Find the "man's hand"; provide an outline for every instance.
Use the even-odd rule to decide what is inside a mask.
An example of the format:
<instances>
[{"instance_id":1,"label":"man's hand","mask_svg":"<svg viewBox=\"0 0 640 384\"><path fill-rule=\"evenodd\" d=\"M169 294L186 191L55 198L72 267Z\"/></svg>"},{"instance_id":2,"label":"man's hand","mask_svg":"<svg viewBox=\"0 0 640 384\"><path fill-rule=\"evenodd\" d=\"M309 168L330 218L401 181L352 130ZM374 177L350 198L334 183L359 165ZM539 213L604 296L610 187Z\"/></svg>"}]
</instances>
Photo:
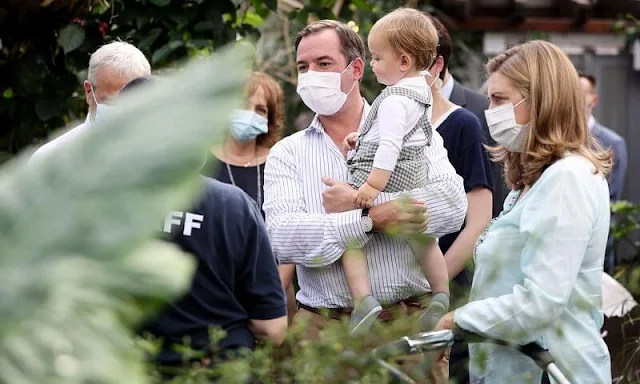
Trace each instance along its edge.
<instances>
[{"instance_id":1,"label":"man's hand","mask_svg":"<svg viewBox=\"0 0 640 384\"><path fill-rule=\"evenodd\" d=\"M341 148L344 152L348 152L350 150L354 149L357 143L358 136L358 132L357 131L355 132L349 133L345 138L341 146L343 148Z\"/></svg>"},{"instance_id":2,"label":"man's hand","mask_svg":"<svg viewBox=\"0 0 640 384\"><path fill-rule=\"evenodd\" d=\"M406 199L403 198L375 206L368 212L373 221L373 227L376 232L381 232L385 231L394 234L421 234L427 229L428 217L425 203L410 198Z\"/></svg>"},{"instance_id":3,"label":"man's hand","mask_svg":"<svg viewBox=\"0 0 640 384\"><path fill-rule=\"evenodd\" d=\"M357 191L354 197L354 204L359 208L369 208L373 206L373 201L380 195L380 191L365 182Z\"/></svg>"},{"instance_id":4,"label":"man's hand","mask_svg":"<svg viewBox=\"0 0 640 384\"><path fill-rule=\"evenodd\" d=\"M322 182L329 187L322 192L323 206L327 213L335 213L344 212L357 209L354 203L354 197L357 191L347 183L342 181L332 179L328 177L323 177Z\"/></svg>"}]
</instances>

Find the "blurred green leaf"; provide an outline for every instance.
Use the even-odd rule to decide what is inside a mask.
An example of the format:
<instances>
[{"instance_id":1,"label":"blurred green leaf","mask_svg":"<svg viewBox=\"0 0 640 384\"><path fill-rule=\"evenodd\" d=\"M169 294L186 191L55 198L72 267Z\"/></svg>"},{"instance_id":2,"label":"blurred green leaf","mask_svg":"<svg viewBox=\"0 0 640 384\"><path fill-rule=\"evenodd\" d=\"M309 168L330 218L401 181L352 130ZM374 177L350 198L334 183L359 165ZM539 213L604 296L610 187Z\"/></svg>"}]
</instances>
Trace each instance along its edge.
<instances>
[{"instance_id":1,"label":"blurred green leaf","mask_svg":"<svg viewBox=\"0 0 640 384\"><path fill-rule=\"evenodd\" d=\"M138 48L142 50L149 50L151 47L162 33L162 29L160 28L154 28L149 32L148 36L141 40L139 44L138 43Z\"/></svg>"},{"instance_id":2,"label":"blurred green leaf","mask_svg":"<svg viewBox=\"0 0 640 384\"><path fill-rule=\"evenodd\" d=\"M247 12L244 18L244 23L250 25L255 28L260 27L258 26L262 25L263 21L262 17L258 14L253 12Z\"/></svg>"},{"instance_id":3,"label":"blurred green leaf","mask_svg":"<svg viewBox=\"0 0 640 384\"><path fill-rule=\"evenodd\" d=\"M63 102L59 100L37 100L35 106L36 114L41 121L46 121L54 117L60 116L59 114L63 111L61 108L61 103L63 106Z\"/></svg>"},{"instance_id":4,"label":"blurred green leaf","mask_svg":"<svg viewBox=\"0 0 640 384\"><path fill-rule=\"evenodd\" d=\"M149 0L151 3L155 5L160 7L164 7L168 6L171 2L171 0Z\"/></svg>"},{"instance_id":5,"label":"blurred green leaf","mask_svg":"<svg viewBox=\"0 0 640 384\"><path fill-rule=\"evenodd\" d=\"M272 11L276 11L277 9L277 0L265 0L265 4L268 9Z\"/></svg>"},{"instance_id":6,"label":"blurred green leaf","mask_svg":"<svg viewBox=\"0 0 640 384\"><path fill-rule=\"evenodd\" d=\"M189 208L199 193L203 182L198 173L208 148L226 135L228 112L239 105L248 70L243 67L247 54L246 49L238 47L198 60L183 70L118 98L106 118L49 153L45 153L25 164L26 153L5 166L0 173L0 244L4 254L0 261L0 277L5 288L0 296L0 382L61 384L92 383L147 383L142 354L131 338L130 329L140 321L144 312L180 294L190 285L194 262L169 243L149 240L160 234L160 224L168 210Z\"/></svg>"},{"instance_id":7,"label":"blurred green leaf","mask_svg":"<svg viewBox=\"0 0 640 384\"><path fill-rule=\"evenodd\" d=\"M8 99L14 98L13 97L13 90L12 88L8 88L4 90L3 94L3 98Z\"/></svg>"},{"instance_id":8,"label":"blurred green leaf","mask_svg":"<svg viewBox=\"0 0 640 384\"><path fill-rule=\"evenodd\" d=\"M155 64L164 60L176 49L175 45L170 44L172 43L167 43L161 47L156 50L153 54L151 60L152 64Z\"/></svg>"},{"instance_id":9,"label":"blurred green leaf","mask_svg":"<svg viewBox=\"0 0 640 384\"><path fill-rule=\"evenodd\" d=\"M60 45L63 49L66 54L71 52L75 50L81 46L85 39L85 31L83 27L77 24L73 23L68 25L61 29L58 37L58 41Z\"/></svg>"}]
</instances>

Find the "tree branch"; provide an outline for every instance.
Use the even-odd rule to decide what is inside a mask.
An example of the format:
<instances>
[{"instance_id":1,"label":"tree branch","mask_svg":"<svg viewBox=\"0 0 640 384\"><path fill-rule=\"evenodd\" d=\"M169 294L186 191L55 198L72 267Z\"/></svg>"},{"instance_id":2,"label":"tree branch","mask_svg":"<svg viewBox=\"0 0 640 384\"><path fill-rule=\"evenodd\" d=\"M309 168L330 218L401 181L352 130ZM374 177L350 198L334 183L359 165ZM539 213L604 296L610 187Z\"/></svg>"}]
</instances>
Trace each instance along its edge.
<instances>
[{"instance_id":1,"label":"tree branch","mask_svg":"<svg viewBox=\"0 0 640 384\"><path fill-rule=\"evenodd\" d=\"M339 14L344 4L344 0L336 0L336 1L332 9L333 15L337 18L339 18Z\"/></svg>"}]
</instances>

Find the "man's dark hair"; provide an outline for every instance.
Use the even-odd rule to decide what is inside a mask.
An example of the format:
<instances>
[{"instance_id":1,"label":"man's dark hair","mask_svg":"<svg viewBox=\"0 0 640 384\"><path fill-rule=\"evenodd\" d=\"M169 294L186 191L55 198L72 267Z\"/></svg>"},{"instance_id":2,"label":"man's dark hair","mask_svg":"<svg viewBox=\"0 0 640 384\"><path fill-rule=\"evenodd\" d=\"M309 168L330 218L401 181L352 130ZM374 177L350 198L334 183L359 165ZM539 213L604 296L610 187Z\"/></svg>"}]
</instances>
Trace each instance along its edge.
<instances>
[{"instance_id":1,"label":"man's dark hair","mask_svg":"<svg viewBox=\"0 0 640 384\"><path fill-rule=\"evenodd\" d=\"M301 40L310 35L315 34L327 29L334 30L338 36L340 41L342 54L344 55L347 61L347 64L358 58L365 60L366 54L364 43L361 37L352 29L346 24L333 20L321 20L312 23L304 27L298 34L295 43L295 49L297 50Z\"/></svg>"},{"instance_id":2,"label":"man's dark hair","mask_svg":"<svg viewBox=\"0 0 640 384\"><path fill-rule=\"evenodd\" d=\"M579 72L579 78L584 78L588 80L591 84L594 90L596 88L597 82L596 78L592 75L588 73L583 72Z\"/></svg>"},{"instance_id":3,"label":"man's dark hair","mask_svg":"<svg viewBox=\"0 0 640 384\"><path fill-rule=\"evenodd\" d=\"M121 93L131 91L129 90L137 88L141 85L153 82L156 78L152 76L142 76L144 77L139 77L135 78L127 83L126 85L122 87L121 92L120 90Z\"/></svg>"},{"instance_id":4,"label":"man's dark hair","mask_svg":"<svg viewBox=\"0 0 640 384\"><path fill-rule=\"evenodd\" d=\"M444 69L440 74L441 80L444 80L445 75L448 68L449 62L452 52L453 45L452 44L452 39L443 23L433 15L429 14L429 16L437 31L438 37L438 43L436 51L436 55L443 57Z\"/></svg>"}]
</instances>

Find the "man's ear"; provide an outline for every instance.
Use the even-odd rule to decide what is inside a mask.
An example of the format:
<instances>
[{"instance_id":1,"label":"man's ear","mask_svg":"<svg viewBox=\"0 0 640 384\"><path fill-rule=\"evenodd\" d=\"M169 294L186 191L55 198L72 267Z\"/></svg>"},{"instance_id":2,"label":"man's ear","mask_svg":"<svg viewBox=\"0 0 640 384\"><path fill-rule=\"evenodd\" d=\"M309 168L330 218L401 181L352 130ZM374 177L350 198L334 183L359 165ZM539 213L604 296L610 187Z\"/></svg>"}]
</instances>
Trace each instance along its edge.
<instances>
[{"instance_id":1,"label":"man's ear","mask_svg":"<svg viewBox=\"0 0 640 384\"><path fill-rule=\"evenodd\" d=\"M599 101L598 93L597 95L594 90L593 103L592 107L594 108L598 105Z\"/></svg>"},{"instance_id":2,"label":"man's ear","mask_svg":"<svg viewBox=\"0 0 640 384\"><path fill-rule=\"evenodd\" d=\"M362 58L357 58L353 61L352 65L353 69L353 73L356 80L360 80L363 78L365 69L365 64Z\"/></svg>"},{"instance_id":3,"label":"man's ear","mask_svg":"<svg viewBox=\"0 0 640 384\"><path fill-rule=\"evenodd\" d=\"M85 95L85 99L91 110L95 109L95 102L93 92L93 90L89 81L85 80L83 83L83 86Z\"/></svg>"}]
</instances>

